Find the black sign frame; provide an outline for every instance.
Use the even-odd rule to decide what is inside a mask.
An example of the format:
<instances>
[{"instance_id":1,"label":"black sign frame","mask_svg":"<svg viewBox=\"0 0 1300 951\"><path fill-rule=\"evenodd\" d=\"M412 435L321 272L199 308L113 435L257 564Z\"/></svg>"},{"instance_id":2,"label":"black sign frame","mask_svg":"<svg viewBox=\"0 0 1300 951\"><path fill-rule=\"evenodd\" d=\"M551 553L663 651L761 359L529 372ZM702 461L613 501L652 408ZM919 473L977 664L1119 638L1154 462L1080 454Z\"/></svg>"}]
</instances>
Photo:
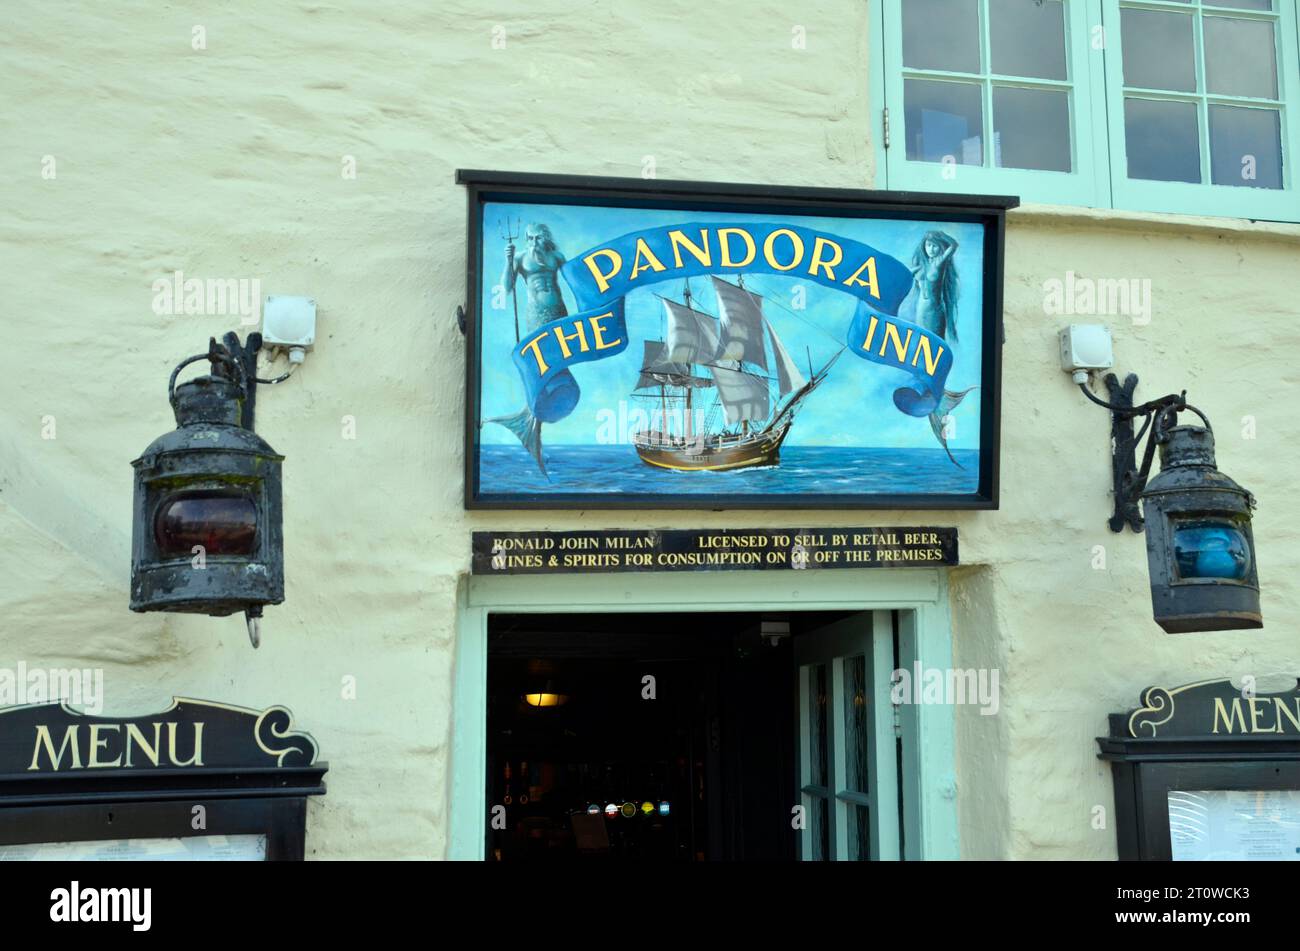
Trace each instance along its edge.
<instances>
[{"instance_id":1,"label":"black sign frame","mask_svg":"<svg viewBox=\"0 0 1300 951\"><path fill-rule=\"evenodd\" d=\"M1115 804L1118 856L1120 860L1169 861L1173 858L1167 793L1176 790L1300 790L1300 731L1287 728L1291 714L1278 714L1282 704L1300 714L1300 684L1280 693L1248 694L1234 686L1229 679L1221 678L1169 688L1154 685L1142 691L1138 709L1109 715L1109 736L1097 737L1098 757L1111 765Z\"/></svg>"},{"instance_id":2,"label":"black sign frame","mask_svg":"<svg viewBox=\"0 0 1300 951\"><path fill-rule=\"evenodd\" d=\"M469 510L784 509L841 509L990 510L999 508L999 485L1002 349L1004 344L1003 299L1006 211L1019 205L1018 197L798 187L688 181L671 181L461 169L456 172L456 182L467 187L467 271L463 329L467 342L464 432L464 507ZM485 496L479 489L480 368L482 340L479 300L483 239L481 206L488 201L526 202L560 198L573 205L620 206L724 212L782 213L983 223L983 351L981 355L980 450L978 490L970 494L906 493L848 495L812 494L688 494L670 498L632 493L559 493Z\"/></svg>"},{"instance_id":3,"label":"black sign frame","mask_svg":"<svg viewBox=\"0 0 1300 951\"><path fill-rule=\"evenodd\" d=\"M318 747L311 735L294 729L292 713L280 705L259 710L216 702L176 697L168 708L158 713L122 718L85 714L58 702L0 709L0 845L256 834L267 836L266 861L299 861L305 857L306 797L325 794L324 778L329 763L317 761ZM197 758L195 724L201 724L205 762L181 766L162 751L165 745L178 761ZM196 829L193 822L196 807L203 806L203 827ZM119 763L94 763L100 755L113 757Z\"/></svg>"}]
</instances>

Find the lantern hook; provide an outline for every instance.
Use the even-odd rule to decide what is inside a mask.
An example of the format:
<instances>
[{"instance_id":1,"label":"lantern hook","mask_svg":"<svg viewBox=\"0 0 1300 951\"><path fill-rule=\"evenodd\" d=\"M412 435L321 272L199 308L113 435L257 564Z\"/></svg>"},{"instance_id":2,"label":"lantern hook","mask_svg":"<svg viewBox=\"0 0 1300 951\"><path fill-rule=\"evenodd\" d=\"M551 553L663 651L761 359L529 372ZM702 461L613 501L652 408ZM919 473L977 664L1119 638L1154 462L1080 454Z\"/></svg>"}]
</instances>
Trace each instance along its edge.
<instances>
[{"instance_id":1,"label":"lantern hook","mask_svg":"<svg viewBox=\"0 0 1300 951\"><path fill-rule=\"evenodd\" d=\"M168 386L169 394L169 402L174 406L176 402L175 387L178 376L185 367L202 360L208 360L212 363L214 372L218 364L224 364L235 369L237 376L237 383L242 393L246 398L248 389L243 368L239 361L235 360L225 349L216 343L215 339L211 339L208 353L199 354L189 357L176 366L171 375Z\"/></svg>"}]
</instances>

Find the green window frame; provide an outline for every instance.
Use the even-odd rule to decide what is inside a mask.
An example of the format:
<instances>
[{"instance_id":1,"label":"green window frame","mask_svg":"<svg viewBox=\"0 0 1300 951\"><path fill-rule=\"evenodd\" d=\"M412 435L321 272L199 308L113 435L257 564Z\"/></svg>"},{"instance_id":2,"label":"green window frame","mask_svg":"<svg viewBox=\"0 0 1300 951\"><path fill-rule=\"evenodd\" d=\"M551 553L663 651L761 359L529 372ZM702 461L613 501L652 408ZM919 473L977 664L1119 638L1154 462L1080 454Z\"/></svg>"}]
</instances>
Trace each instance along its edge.
<instances>
[{"instance_id":1,"label":"green window frame","mask_svg":"<svg viewBox=\"0 0 1300 951\"><path fill-rule=\"evenodd\" d=\"M1295 3L1272 0L1270 12L1195 0L1103 0L1102 16L1109 38L1106 62L1113 200L1115 207L1149 211L1294 221L1300 220L1300 186L1294 166L1300 159L1300 70L1297 66ZM1125 114L1128 101L1136 99L1151 103L1177 103L1196 108L1201 183L1191 183L1129 178ZM1121 20L1125 10L1190 17L1192 27L1195 87L1191 92L1128 86L1124 77ZM1214 184L1210 113L1215 107L1276 112L1282 154L1281 189ZM1239 21L1267 22L1272 25L1278 66L1276 98L1215 94L1207 85L1205 21L1227 16Z\"/></svg>"},{"instance_id":2,"label":"green window frame","mask_svg":"<svg viewBox=\"0 0 1300 951\"><path fill-rule=\"evenodd\" d=\"M883 170L884 187L901 190L1018 194L1024 202L1300 222L1300 21L1294 0L1271 0L1269 10L1251 9L1266 0L1061 0L1066 76L1053 79L1001 73L992 70L990 13L1003 0L971 0L978 13L979 61L948 70L941 63L904 61L903 7L909 0L879 0L873 78L875 114L881 117L880 135L875 136L878 169ZM1195 112L1201 182L1130 178L1125 129L1126 99L1182 104ZM1008 90L1065 93L1068 102L1070 172L1000 167L997 99ZM1194 26L1194 89L1172 90L1124 85L1122 20L1125 9L1153 13L1174 13L1189 17ZM1208 89L1204 31L1206 17L1271 22L1278 66L1276 97L1251 96ZM920 159L915 138L910 159L907 90L916 90L918 103L935 83L965 84L979 89L978 141L965 148L962 158ZM1218 183L1227 172L1222 156L1216 173L1210 119L1245 118L1245 110L1276 113L1282 157L1280 189ZM973 105L966 108L967 127L975 124ZM1256 158L1256 165L1268 174L1267 158Z\"/></svg>"},{"instance_id":3,"label":"green window frame","mask_svg":"<svg viewBox=\"0 0 1300 951\"><path fill-rule=\"evenodd\" d=\"M973 70L922 68L905 63L902 8L906 0L884 0L876 5L881 9L883 48L878 76L888 110L890 141L884 152L888 188L903 190L944 191L1019 195L1025 201L1095 205L1107 200L1109 184L1105 177L1105 141L1091 134L1104 119L1103 76L1099 57L1094 57L1089 37L1088 0L1063 0L1065 79L1053 79L993 72L990 26L990 0L975 0L979 18L979 69ZM994 94L1006 90L1057 92L1067 95L1071 135L1069 172L997 167ZM910 84L950 83L979 87L981 165L909 160L905 89Z\"/></svg>"}]
</instances>

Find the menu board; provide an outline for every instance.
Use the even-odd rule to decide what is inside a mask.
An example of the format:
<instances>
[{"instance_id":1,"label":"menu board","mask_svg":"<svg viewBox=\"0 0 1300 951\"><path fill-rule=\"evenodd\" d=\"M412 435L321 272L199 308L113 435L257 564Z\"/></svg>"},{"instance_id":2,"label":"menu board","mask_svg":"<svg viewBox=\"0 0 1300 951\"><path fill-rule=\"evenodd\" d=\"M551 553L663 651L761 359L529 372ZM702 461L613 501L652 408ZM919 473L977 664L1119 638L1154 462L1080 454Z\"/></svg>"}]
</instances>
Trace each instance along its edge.
<instances>
[{"instance_id":1,"label":"menu board","mask_svg":"<svg viewBox=\"0 0 1300 951\"><path fill-rule=\"evenodd\" d=\"M1300 861L1300 790L1170 790L1167 795L1172 859L1176 861L1223 860Z\"/></svg>"},{"instance_id":2,"label":"menu board","mask_svg":"<svg viewBox=\"0 0 1300 951\"><path fill-rule=\"evenodd\" d=\"M217 835L176 838L144 838L6 845L0 846L0 861L262 861L266 859L267 839L266 835Z\"/></svg>"}]
</instances>

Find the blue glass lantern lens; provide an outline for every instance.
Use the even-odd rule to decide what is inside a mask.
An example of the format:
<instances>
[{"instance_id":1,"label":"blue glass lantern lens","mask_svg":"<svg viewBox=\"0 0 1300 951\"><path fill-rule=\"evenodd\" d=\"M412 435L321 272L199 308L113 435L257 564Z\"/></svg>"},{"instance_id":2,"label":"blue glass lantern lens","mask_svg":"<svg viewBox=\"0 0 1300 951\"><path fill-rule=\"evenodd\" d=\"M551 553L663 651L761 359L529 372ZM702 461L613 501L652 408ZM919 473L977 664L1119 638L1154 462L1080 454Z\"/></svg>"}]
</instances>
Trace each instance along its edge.
<instances>
[{"instance_id":1,"label":"blue glass lantern lens","mask_svg":"<svg viewBox=\"0 0 1300 951\"><path fill-rule=\"evenodd\" d=\"M1178 525L1174 531L1175 559L1180 577L1184 579L1209 578L1244 580L1250 571L1250 550L1245 534L1233 524L1221 522L1197 521Z\"/></svg>"}]
</instances>

